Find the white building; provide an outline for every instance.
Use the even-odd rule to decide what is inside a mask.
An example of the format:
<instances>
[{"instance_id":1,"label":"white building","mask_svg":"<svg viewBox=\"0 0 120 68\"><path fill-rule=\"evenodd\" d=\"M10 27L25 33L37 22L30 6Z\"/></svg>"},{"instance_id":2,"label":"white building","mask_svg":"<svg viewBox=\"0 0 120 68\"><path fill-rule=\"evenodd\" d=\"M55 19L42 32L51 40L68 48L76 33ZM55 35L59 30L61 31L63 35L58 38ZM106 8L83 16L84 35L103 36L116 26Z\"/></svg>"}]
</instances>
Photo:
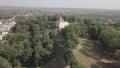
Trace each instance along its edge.
<instances>
[{"instance_id":1,"label":"white building","mask_svg":"<svg viewBox=\"0 0 120 68\"><path fill-rule=\"evenodd\" d=\"M0 33L4 36L8 34L8 31L4 32Z\"/></svg>"},{"instance_id":2,"label":"white building","mask_svg":"<svg viewBox=\"0 0 120 68\"><path fill-rule=\"evenodd\" d=\"M56 28L60 29L65 27L65 26L69 25L68 21L65 21L61 18L63 17L59 17L58 21L56 21Z\"/></svg>"},{"instance_id":3,"label":"white building","mask_svg":"<svg viewBox=\"0 0 120 68\"><path fill-rule=\"evenodd\" d=\"M5 32L1 32L0 35L0 40L2 40L3 36L7 35L8 33L6 30Z\"/></svg>"},{"instance_id":4,"label":"white building","mask_svg":"<svg viewBox=\"0 0 120 68\"><path fill-rule=\"evenodd\" d=\"M6 27L2 28L0 26L0 40L2 40L2 37L8 34L9 30L10 29Z\"/></svg>"},{"instance_id":5,"label":"white building","mask_svg":"<svg viewBox=\"0 0 120 68\"><path fill-rule=\"evenodd\" d=\"M16 23L16 22L12 20L13 21L9 21L2 24L0 24L0 40L2 40L2 38L8 34L11 29L12 28L13 28Z\"/></svg>"}]
</instances>

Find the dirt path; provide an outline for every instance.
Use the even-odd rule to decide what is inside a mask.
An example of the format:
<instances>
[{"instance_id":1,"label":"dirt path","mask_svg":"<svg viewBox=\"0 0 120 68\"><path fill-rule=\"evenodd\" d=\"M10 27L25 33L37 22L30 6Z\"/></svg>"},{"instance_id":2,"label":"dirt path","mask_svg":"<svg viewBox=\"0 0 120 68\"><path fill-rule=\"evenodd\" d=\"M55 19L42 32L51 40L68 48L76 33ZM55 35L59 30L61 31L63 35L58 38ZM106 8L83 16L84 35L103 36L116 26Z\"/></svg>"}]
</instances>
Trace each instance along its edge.
<instances>
[{"instance_id":1,"label":"dirt path","mask_svg":"<svg viewBox=\"0 0 120 68\"><path fill-rule=\"evenodd\" d=\"M78 47L75 47L77 48L73 50L74 56L75 54L76 59L80 60L78 61L80 62L84 64L85 64L86 68L120 68L117 64L117 67L114 63L113 65L114 61L111 61L100 57L99 55L92 52L91 51L84 48L85 47L85 43L88 43L85 41L90 41L87 39L82 38L81 40L80 38L80 45L79 43ZM92 43L89 43L90 46Z\"/></svg>"}]
</instances>

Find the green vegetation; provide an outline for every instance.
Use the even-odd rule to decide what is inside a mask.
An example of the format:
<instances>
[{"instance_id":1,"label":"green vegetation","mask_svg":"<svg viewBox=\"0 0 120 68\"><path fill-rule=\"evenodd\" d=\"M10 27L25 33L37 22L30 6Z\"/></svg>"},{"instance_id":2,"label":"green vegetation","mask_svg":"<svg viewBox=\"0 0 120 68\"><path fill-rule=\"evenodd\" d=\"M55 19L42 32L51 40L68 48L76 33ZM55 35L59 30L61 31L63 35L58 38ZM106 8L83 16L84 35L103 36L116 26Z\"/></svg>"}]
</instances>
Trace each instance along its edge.
<instances>
[{"instance_id":1,"label":"green vegetation","mask_svg":"<svg viewBox=\"0 0 120 68\"><path fill-rule=\"evenodd\" d=\"M77 60L83 64L84 64L86 68L94 68L92 66L93 64L97 64L97 61L94 57L93 59L94 54L96 56L99 56L95 54L97 53L93 53L97 51L94 51L94 49L98 50L98 48L93 47L96 46L96 47L100 45L94 44L96 41L89 39L84 38L80 38L79 40L80 42L78 46L78 48L77 46L74 50L73 48L73 53L75 56L76 60ZM97 65L96 68L99 68ZM100 49L99 48L99 50L100 50Z\"/></svg>"},{"instance_id":2,"label":"green vegetation","mask_svg":"<svg viewBox=\"0 0 120 68\"><path fill-rule=\"evenodd\" d=\"M71 68L83 68L87 67L76 59L73 53L73 51L78 45L80 43L78 38L84 37L85 39L86 37L88 38L95 41L98 41L103 44L98 46L102 48L100 48L102 53L104 53L108 56L114 57L114 58L119 60L120 58L120 32L119 25L107 25L98 23L91 19L83 19L77 18L73 16L67 17L69 16L64 16L65 20L68 20L71 24L60 30L59 31L55 30L55 26L54 21L56 20L57 16L58 15L53 16L49 16L31 17L21 18L17 18L17 23L13 29L13 31L9 33L6 37L4 37L5 42L1 44L0 49L0 67L3 68L8 68L15 67L13 68L28 67L39 67L44 68L47 62L54 58L55 60L53 61L57 62L56 60L62 59L64 58L63 62L66 61L68 65L70 65ZM64 53L60 53L65 55L63 56L62 56L55 58L55 56L59 51L56 49L65 51L65 54ZM62 42L57 41L62 39L60 38L63 37ZM73 22L78 22L76 23L71 23ZM90 42L86 43L89 44L89 43ZM53 23L48 23L51 22ZM61 45L61 50L60 48ZM59 43L59 47L58 45ZM96 51L95 53L97 53ZM84 60L86 60L85 58ZM2 62L3 61L5 62Z\"/></svg>"},{"instance_id":3,"label":"green vegetation","mask_svg":"<svg viewBox=\"0 0 120 68\"><path fill-rule=\"evenodd\" d=\"M8 61L9 60L7 60L4 58L0 57L0 68L12 68Z\"/></svg>"},{"instance_id":4,"label":"green vegetation","mask_svg":"<svg viewBox=\"0 0 120 68\"><path fill-rule=\"evenodd\" d=\"M62 30L62 37L63 35L66 41L66 47L69 48L74 48L78 45L79 41L78 42L78 37L82 37L85 36L86 32L87 34L87 29L84 24L79 23L75 24L72 24L68 26Z\"/></svg>"},{"instance_id":5,"label":"green vegetation","mask_svg":"<svg viewBox=\"0 0 120 68\"><path fill-rule=\"evenodd\" d=\"M0 56L4 57L5 58L11 63L12 67L15 67L21 65L23 67L42 67L54 54L53 55L54 47L54 42L53 38L55 37L52 33L55 31L50 27L48 27L52 25L48 24L46 19L44 18L46 17L35 17L37 18L32 17L30 18L25 18L19 21L18 22L14 28L13 27L13 32L8 34L4 39L6 40L6 42L0 46Z\"/></svg>"},{"instance_id":6,"label":"green vegetation","mask_svg":"<svg viewBox=\"0 0 120 68\"><path fill-rule=\"evenodd\" d=\"M71 68L85 68L85 66L84 65L79 63L75 58L71 49L67 49L64 56L65 61L69 64L70 64Z\"/></svg>"},{"instance_id":7,"label":"green vegetation","mask_svg":"<svg viewBox=\"0 0 120 68\"><path fill-rule=\"evenodd\" d=\"M101 51L102 53L106 52L106 56L111 56L117 58L115 59L119 59L120 55L120 50L119 52L120 46L120 32L117 27L117 30L111 26L110 26L103 24L98 23L93 20L89 19L84 19L84 22L75 23L71 24L62 30L62 35L64 36L66 43L66 48L69 49L69 48L72 49L76 48L79 42L78 39L78 37L85 37L86 35L91 36L89 37L93 40L98 40L103 44L98 47L101 47ZM72 59L77 60L74 57L73 53L68 51L68 52L67 54L67 50L64 57L64 59L70 64L71 68L72 66L73 65L69 63L75 62L71 60L74 60ZM76 64L77 67L77 62ZM78 61L74 61L76 62Z\"/></svg>"},{"instance_id":8,"label":"green vegetation","mask_svg":"<svg viewBox=\"0 0 120 68\"><path fill-rule=\"evenodd\" d=\"M85 66L77 61L74 56L72 50L73 49L77 47L79 43L78 37L82 37L85 36L86 32L87 32L87 28L83 26L86 26L83 24L78 23L76 24L72 24L62 30L62 36L64 36L66 45L66 51L64 57L65 61L69 64L70 64L71 68L85 68Z\"/></svg>"}]
</instances>

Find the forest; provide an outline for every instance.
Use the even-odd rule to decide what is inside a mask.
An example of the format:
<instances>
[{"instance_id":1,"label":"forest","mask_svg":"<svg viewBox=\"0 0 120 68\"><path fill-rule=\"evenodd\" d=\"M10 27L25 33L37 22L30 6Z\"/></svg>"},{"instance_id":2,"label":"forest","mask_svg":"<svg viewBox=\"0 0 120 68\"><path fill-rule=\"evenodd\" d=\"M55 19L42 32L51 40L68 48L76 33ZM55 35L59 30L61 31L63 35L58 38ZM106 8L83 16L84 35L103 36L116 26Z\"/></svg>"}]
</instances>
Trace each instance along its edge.
<instances>
[{"instance_id":1,"label":"forest","mask_svg":"<svg viewBox=\"0 0 120 68\"><path fill-rule=\"evenodd\" d=\"M8 35L4 37L4 41L6 42L0 43L0 68L18 68L27 67L25 68L33 67L38 68L36 67L45 68L46 63L52 59L54 59L58 48L57 49L58 43L55 41L59 38L58 35L60 35L64 40L63 45L64 43L65 52L63 58L68 65L70 65L71 68L86 68L86 67L83 63L79 62L78 61L75 57L72 51L72 50L76 48L80 42L78 38L88 38L93 40L97 40L102 43L101 48L100 48L103 53L105 52L106 56L110 56L110 58L120 61L120 25L119 23L110 25L107 25L103 23L99 23L96 21L90 18L80 18L72 16L63 16L64 19L68 21L69 21L70 25L69 25L64 28L59 30L55 30L55 22L57 18L57 15L53 15L55 16L49 16L27 17L19 18L19 16L16 20L17 24L11 29L13 31L8 34ZM51 21L54 23L49 23ZM86 60L85 58L84 60ZM76 22L78 23L75 23Z\"/></svg>"}]
</instances>

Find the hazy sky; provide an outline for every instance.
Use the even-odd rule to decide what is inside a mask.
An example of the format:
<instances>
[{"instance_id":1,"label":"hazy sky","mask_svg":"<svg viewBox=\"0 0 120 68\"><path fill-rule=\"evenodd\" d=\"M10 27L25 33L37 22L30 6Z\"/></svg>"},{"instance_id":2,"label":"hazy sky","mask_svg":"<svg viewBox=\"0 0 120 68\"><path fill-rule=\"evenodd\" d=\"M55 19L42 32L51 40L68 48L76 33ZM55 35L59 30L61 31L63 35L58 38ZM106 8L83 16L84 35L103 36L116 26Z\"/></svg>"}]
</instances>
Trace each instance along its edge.
<instances>
[{"instance_id":1,"label":"hazy sky","mask_svg":"<svg viewBox=\"0 0 120 68\"><path fill-rule=\"evenodd\" d=\"M72 8L91 8L106 9L120 9L120 0L0 0L0 6L20 6L25 7L23 6L28 7L57 7Z\"/></svg>"}]
</instances>

